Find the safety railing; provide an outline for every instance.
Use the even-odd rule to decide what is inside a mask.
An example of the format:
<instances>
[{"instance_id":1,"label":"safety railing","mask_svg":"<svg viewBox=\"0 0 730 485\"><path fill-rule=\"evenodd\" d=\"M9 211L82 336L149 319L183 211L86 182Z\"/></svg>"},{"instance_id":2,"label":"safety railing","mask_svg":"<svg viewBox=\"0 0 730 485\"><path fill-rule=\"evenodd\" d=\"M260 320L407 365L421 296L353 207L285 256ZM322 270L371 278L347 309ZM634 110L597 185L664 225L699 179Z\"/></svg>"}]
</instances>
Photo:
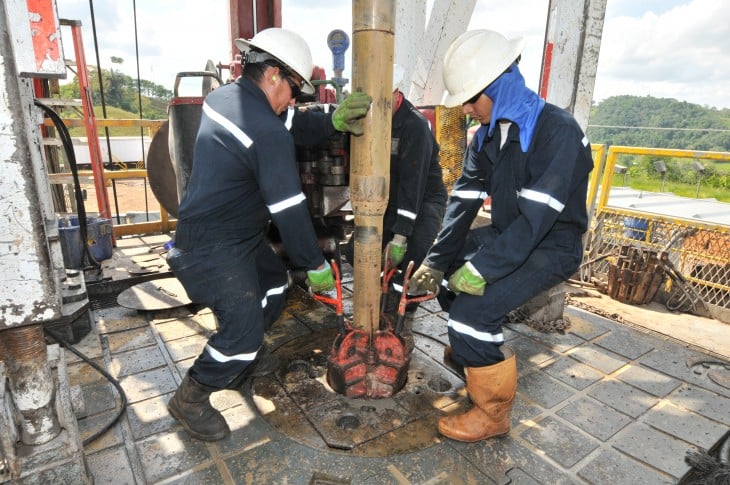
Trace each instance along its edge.
<instances>
[{"instance_id":1,"label":"safety railing","mask_svg":"<svg viewBox=\"0 0 730 485\"><path fill-rule=\"evenodd\" d=\"M730 322L730 225L662 212L661 207L653 207L651 212L611 204L611 193L619 155L648 156L659 159L689 159L693 161L730 162L730 153L614 146L609 147L593 146L596 165L589 188L589 207L595 205L591 226L586 238L586 248L580 275L584 281L592 281L606 289L624 272L630 286L632 276L639 285L639 279L628 263L627 254L633 255L635 265L645 261L647 255L660 261L663 256L667 265L675 269L677 274L672 278L667 270L660 295L671 310L699 312L701 306L709 307L710 316ZM730 212L730 204L717 203L718 213ZM681 203L690 204L694 199L686 199Z\"/></svg>"},{"instance_id":2,"label":"safety railing","mask_svg":"<svg viewBox=\"0 0 730 485\"><path fill-rule=\"evenodd\" d=\"M159 202L149 188L149 182L148 173L141 159L130 165L117 162L110 163L115 166L114 170L104 169L103 178L107 191L111 190L113 194L109 198L112 202L112 221L114 237L170 232L176 228L176 221ZM102 128L139 128L148 132L144 136L152 138L159 128L164 124L166 120L112 119L97 119L97 126L102 133ZM118 200L120 194L123 199L126 193L133 190L142 191L139 197L142 201L140 206L128 206L128 210L141 213L139 219L148 219L142 222L127 222L127 218L121 212ZM71 171L67 169L60 173L49 173L50 184L64 186L72 186L73 180ZM79 170L78 174L82 190L89 191L95 190L92 170ZM64 124L69 128L84 127L84 119L64 118ZM141 182L141 188L134 189L121 184L137 181ZM44 125L52 127L50 120L45 120ZM70 197L68 201L71 208L75 205ZM111 158L116 158L113 152Z\"/></svg>"}]
</instances>

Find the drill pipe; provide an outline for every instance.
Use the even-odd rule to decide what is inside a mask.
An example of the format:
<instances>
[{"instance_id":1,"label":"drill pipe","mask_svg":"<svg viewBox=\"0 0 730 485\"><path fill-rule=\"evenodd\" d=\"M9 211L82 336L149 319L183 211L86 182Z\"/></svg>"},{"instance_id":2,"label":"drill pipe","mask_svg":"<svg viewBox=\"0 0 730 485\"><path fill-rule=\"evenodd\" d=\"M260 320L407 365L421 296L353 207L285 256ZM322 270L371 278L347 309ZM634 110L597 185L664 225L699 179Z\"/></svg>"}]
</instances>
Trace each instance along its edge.
<instances>
[{"instance_id":1,"label":"drill pipe","mask_svg":"<svg viewBox=\"0 0 730 485\"><path fill-rule=\"evenodd\" d=\"M354 217L354 264L353 325L372 332L379 326L380 303L381 250L383 226L382 220L387 206L389 190L389 168L391 144L392 97L392 83L395 19L395 2L391 0L353 0L353 82L353 91L363 91L372 96L373 102L364 120L364 135L351 138L350 196Z\"/></svg>"},{"instance_id":2,"label":"drill pipe","mask_svg":"<svg viewBox=\"0 0 730 485\"><path fill-rule=\"evenodd\" d=\"M55 408L55 385L48 360L43 328L39 325L35 324L3 330L1 338L0 359L5 362L11 394L20 415L21 441L27 445L37 445L45 443L56 437L61 431Z\"/></svg>"}]
</instances>

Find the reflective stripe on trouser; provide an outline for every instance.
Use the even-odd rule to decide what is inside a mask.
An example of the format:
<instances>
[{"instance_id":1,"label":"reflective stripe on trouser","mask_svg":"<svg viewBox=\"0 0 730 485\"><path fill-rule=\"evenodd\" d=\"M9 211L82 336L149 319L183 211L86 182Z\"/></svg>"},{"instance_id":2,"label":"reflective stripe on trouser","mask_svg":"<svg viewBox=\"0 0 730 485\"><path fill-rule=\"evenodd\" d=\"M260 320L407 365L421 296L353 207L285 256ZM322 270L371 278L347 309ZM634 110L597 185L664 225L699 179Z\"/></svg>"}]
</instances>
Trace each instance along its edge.
<instances>
[{"instance_id":1,"label":"reflective stripe on trouser","mask_svg":"<svg viewBox=\"0 0 730 485\"><path fill-rule=\"evenodd\" d=\"M168 263L193 302L210 307L218 321L218 331L209 338L207 345L190 370L191 377L210 390L225 389L255 358L262 343L265 330L280 316L284 306L287 277L285 268L270 247L262 242L252 251L240 246L230 246L183 251L173 250L168 256Z\"/></svg>"},{"instance_id":2,"label":"reflective stripe on trouser","mask_svg":"<svg viewBox=\"0 0 730 485\"><path fill-rule=\"evenodd\" d=\"M564 246L560 247L548 240L542 243L517 270L500 280L487 284L483 296L475 296L444 291L438 296L443 309L449 311L449 322L448 333L452 351L452 360L458 364L468 367L480 367L494 364L504 359L499 347L503 343L502 324L506 315L535 296L570 277L577 270L581 255L581 242L579 236L574 243L572 250Z\"/></svg>"}]
</instances>

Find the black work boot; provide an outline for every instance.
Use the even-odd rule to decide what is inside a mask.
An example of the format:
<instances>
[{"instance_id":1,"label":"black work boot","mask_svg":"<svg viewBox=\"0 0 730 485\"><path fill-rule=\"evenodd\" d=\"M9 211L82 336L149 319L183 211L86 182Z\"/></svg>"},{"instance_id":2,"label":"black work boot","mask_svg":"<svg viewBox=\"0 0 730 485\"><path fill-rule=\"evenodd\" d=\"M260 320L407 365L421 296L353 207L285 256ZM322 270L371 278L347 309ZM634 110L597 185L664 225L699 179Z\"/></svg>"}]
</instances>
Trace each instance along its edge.
<instances>
[{"instance_id":1,"label":"black work boot","mask_svg":"<svg viewBox=\"0 0 730 485\"><path fill-rule=\"evenodd\" d=\"M171 415L180 422L185 430L194 438L205 441L218 441L229 435L230 430L224 418L220 412L211 406L209 399L211 392L207 390L192 378L188 373L168 404L168 409Z\"/></svg>"}]
</instances>

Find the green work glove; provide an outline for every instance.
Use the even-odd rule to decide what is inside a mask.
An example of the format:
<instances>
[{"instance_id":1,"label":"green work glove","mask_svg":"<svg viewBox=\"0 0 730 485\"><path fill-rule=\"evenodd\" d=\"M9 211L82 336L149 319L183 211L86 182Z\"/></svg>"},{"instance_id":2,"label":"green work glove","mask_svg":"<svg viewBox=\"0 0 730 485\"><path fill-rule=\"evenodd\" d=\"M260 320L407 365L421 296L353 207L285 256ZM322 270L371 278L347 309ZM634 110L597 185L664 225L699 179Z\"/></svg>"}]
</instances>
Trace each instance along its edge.
<instances>
[{"instance_id":1,"label":"green work glove","mask_svg":"<svg viewBox=\"0 0 730 485\"><path fill-rule=\"evenodd\" d=\"M332 122L335 129L341 132L348 132L358 136L362 135L364 130L363 128L362 119L366 114L372 101L372 97L363 92L354 92L347 97L337 108L332 115Z\"/></svg>"},{"instance_id":2,"label":"green work glove","mask_svg":"<svg viewBox=\"0 0 730 485\"><path fill-rule=\"evenodd\" d=\"M438 290L444 277L444 272L428 267L422 264L412 276L408 284L408 294L422 294L428 292L436 293Z\"/></svg>"},{"instance_id":3,"label":"green work glove","mask_svg":"<svg viewBox=\"0 0 730 485\"><path fill-rule=\"evenodd\" d=\"M325 264L318 269L307 271L307 284L313 293L320 293L332 290L335 284L334 277L330 264L325 260Z\"/></svg>"},{"instance_id":4,"label":"green work glove","mask_svg":"<svg viewBox=\"0 0 730 485\"><path fill-rule=\"evenodd\" d=\"M483 295L486 282L482 276L470 262L467 262L455 271L449 279L449 288L453 291L478 296Z\"/></svg>"},{"instance_id":5,"label":"green work glove","mask_svg":"<svg viewBox=\"0 0 730 485\"><path fill-rule=\"evenodd\" d=\"M407 248L407 237L396 233L390 243L386 247L384 257L384 259L389 259L391 267L396 267L403 261Z\"/></svg>"}]
</instances>

